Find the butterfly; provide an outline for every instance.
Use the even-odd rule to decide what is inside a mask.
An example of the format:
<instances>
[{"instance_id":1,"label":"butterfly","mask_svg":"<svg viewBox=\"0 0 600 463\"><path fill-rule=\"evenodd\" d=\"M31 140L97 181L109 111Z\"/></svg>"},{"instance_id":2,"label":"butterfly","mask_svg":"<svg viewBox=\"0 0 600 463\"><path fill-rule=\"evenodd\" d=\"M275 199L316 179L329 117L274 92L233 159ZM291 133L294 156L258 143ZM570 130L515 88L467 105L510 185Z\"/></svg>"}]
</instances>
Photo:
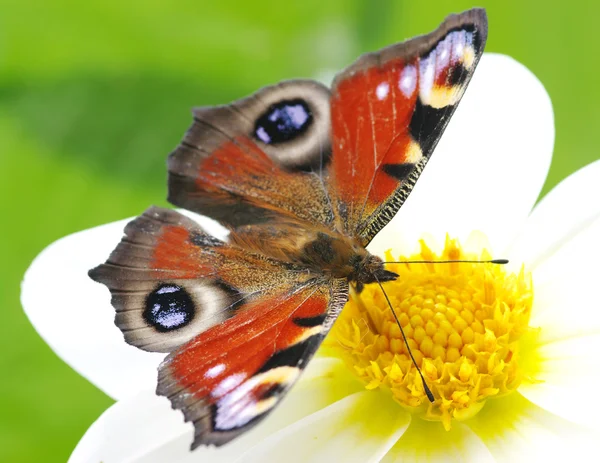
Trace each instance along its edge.
<instances>
[{"instance_id":1,"label":"butterfly","mask_svg":"<svg viewBox=\"0 0 600 463\"><path fill-rule=\"evenodd\" d=\"M487 18L483 8L449 16L434 32L364 55L336 76L330 89L314 80L287 80L227 105L194 109L193 123L168 160L168 199L174 205L215 219L230 230L225 242L206 233L196 221L174 210L152 207L127 225L122 239L105 263L89 271L90 278L109 287L116 312L115 321L128 343L146 351L169 353L159 367L157 393L168 398L196 428L192 447L225 444L257 424L275 408L302 373L347 301L350 286L359 293L365 284L395 280L398 275L386 269L382 260L365 249L374 236L395 216L416 183L468 85L483 51L487 35Z\"/></svg>"}]
</instances>

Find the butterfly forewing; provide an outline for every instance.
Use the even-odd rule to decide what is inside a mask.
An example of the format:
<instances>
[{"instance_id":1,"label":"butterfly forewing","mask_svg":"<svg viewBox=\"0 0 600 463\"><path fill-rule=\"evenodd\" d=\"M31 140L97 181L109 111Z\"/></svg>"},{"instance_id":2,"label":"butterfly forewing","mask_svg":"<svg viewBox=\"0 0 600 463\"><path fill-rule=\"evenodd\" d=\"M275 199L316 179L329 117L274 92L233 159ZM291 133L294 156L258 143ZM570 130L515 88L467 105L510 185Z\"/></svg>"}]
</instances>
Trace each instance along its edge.
<instances>
[{"instance_id":1,"label":"butterfly forewing","mask_svg":"<svg viewBox=\"0 0 600 463\"><path fill-rule=\"evenodd\" d=\"M483 51L487 34L486 16L483 10L477 9L448 17L437 30L430 34L365 55L337 76L333 85L331 101L333 158L329 182L330 197L334 198L340 226L349 234L359 236L365 246L394 215L407 197L432 153L463 94Z\"/></svg>"}]
</instances>

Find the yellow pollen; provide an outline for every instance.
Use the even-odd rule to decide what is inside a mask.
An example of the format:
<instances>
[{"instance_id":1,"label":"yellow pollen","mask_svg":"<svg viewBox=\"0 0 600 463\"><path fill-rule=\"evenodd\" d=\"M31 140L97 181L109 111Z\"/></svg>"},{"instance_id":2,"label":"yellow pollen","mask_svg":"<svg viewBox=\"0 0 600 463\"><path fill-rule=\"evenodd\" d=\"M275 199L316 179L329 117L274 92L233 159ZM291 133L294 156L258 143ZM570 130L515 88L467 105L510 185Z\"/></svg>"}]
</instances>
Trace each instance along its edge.
<instances>
[{"instance_id":1,"label":"yellow pollen","mask_svg":"<svg viewBox=\"0 0 600 463\"><path fill-rule=\"evenodd\" d=\"M519 340L527 332L533 298L531 275L522 269L518 274L508 273L502 265L489 264L449 263L445 264L391 264L386 267L400 276L396 281L383 284L397 314L413 354L436 400L431 404L426 397L420 377L411 361L399 328L380 288L375 284L366 286L360 295L353 294L326 340L326 346L343 360L365 384L366 389L381 389L389 391L395 401L413 413L427 420L439 420L449 431L453 419L464 420L473 416L483 407L487 399L507 394L515 390L524 378L519 368ZM396 259L388 252L386 257L389 261L424 260L491 259L486 249L479 255L465 254L457 240L446 238L444 251L438 256L421 240L421 253Z\"/></svg>"}]
</instances>

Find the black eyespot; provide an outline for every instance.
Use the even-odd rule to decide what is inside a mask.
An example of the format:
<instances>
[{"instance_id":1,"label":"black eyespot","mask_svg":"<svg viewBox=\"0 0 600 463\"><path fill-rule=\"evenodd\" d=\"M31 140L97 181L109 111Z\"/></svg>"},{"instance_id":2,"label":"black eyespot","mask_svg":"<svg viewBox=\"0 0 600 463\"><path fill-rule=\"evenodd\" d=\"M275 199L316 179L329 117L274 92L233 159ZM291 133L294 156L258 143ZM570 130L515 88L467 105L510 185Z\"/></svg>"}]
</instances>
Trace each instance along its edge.
<instances>
[{"instance_id":1,"label":"black eyespot","mask_svg":"<svg viewBox=\"0 0 600 463\"><path fill-rule=\"evenodd\" d=\"M271 105L264 114L259 117L256 123L254 131L254 136L265 144L274 144L289 141L305 132L312 122L313 118L311 111L306 102L300 99L286 100Z\"/></svg>"},{"instance_id":2,"label":"black eyespot","mask_svg":"<svg viewBox=\"0 0 600 463\"><path fill-rule=\"evenodd\" d=\"M192 319L195 313L195 309L193 301L187 291L181 287L173 284L162 284L149 294L146 300L146 306L143 315L144 319L151 325L160 332L166 332L181 328L189 323Z\"/></svg>"}]
</instances>

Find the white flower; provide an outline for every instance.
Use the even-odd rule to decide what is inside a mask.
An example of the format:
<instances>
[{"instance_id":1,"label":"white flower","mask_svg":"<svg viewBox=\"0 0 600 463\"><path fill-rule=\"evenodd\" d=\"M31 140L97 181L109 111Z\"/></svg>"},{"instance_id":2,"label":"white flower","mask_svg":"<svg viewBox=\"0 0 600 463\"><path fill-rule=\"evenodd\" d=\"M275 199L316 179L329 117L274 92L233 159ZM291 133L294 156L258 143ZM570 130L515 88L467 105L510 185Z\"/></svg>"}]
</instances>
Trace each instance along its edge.
<instances>
[{"instance_id":1,"label":"white flower","mask_svg":"<svg viewBox=\"0 0 600 463\"><path fill-rule=\"evenodd\" d=\"M156 368L163 355L144 352L126 344L114 323L108 290L88 279L86 271L103 261L120 239L125 220L69 236L49 246L33 263L23 282L22 302L29 318L50 346L70 365L117 401L91 426L75 450L69 462L126 462L147 463L207 461L215 462L314 461L374 462L415 461L538 461L595 456L600 432L600 401L596 396L600 348L600 305L597 293L600 241L600 160L567 178L534 207L550 164L554 133L551 103L541 84L527 69L506 56L485 54L469 88L430 163L411 196L391 224L374 240L369 249L378 253L392 246L394 254L410 254L424 232L440 242L448 234L465 242L475 229L487 235L494 258L508 258L518 268L523 264L533 277L534 299L529 326L539 327L538 336L521 349L525 352L523 369L535 372L534 381L523 381L515 391L501 398L489 398L482 410L464 421L452 421L451 430L408 413L373 383L368 391L341 360L323 355L313 360L301 380L273 414L247 434L220 449L201 448L191 453L192 424L184 424L181 414L172 410L167 399L155 395Z\"/></svg>"}]
</instances>

